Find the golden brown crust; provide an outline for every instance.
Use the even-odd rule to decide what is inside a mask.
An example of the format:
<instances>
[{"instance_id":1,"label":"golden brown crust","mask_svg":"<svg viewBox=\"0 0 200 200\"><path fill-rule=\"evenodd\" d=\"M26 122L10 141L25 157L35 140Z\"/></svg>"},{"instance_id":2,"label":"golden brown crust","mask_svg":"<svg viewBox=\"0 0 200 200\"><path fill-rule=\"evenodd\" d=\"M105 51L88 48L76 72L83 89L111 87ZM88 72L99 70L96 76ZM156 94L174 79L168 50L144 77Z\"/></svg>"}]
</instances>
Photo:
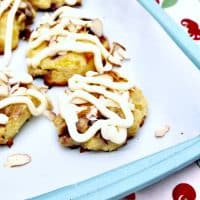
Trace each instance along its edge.
<instances>
[{"instance_id":1,"label":"golden brown crust","mask_svg":"<svg viewBox=\"0 0 200 200\"><path fill-rule=\"evenodd\" d=\"M49 85L50 86L63 86L67 85L68 79L72 77L75 74L85 75L87 71L94 71L96 70L94 62L94 58L92 53L81 53L69 52L65 55L50 57L46 58L42 60L39 67L35 67L29 66L28 69L29 74L31 74L34 78L41 77L44 79L45 84ZM47 43L43 43L38 47L37 48L32 50L27 53L27 57L30 58L37 54L40 51L45 47L46 47ZM105 47L107 49L111 48L110 47L109 43L106 37L101 37L100 39L102 43Z\"/></svg>"},{"instance_id":2,"label":"golden brown crust","mask_svg":"<svg viewBox=\"0 0 200 200\"><path fill-rule=\"evenodd\" d=\"M31 114L28 109L28 107L24 104L16 104L14 105L10 105L0 111L0 112L5 114L9 117L9 121L5 126L1 125L0 128L0 145L6 145L10 146L13 142L13 138L15 137L22 127L27 120L31 118Z\"/></svg>"},{"instance_id":3,"label":"golden brown crust","mask_svg":"<svg viewBox=\"0 0 200 200\"><path fill-rule=\"evenodd\" d=\"M25 1L22 2L26 3L26 8L19 8L15 16L14 24L13 29L12 48L13 50L17 48L19 41L20 36L22 36L22 34L21 33L28 28L26 27L32 23L35 16L35 11L29 2ZM0 18L0 54L3 54L4 52L5 37L6 29L7 18L8 16L9 10L5 12L4 12Z\"/></svg>"},{"instance_id":4,"label":"golden brown crust","mask_svg":"<svg viewBox=\"0 0 200 200\"><path fill-rule=\"evenodd\" d=\"M63 147L73 147L71 148L77 147L81 147L82 149L96 151L112 151L116 150L126 144L119 145L114 143L110 141L107 141L102 138L100 133L98 133L92 138L88 141L84 143L79 144L74 141L73 141L68 132L67 126L63 118L59 115L55 118L54 123L58 131L59 141ZM133 113L135 119L133 125L128 130L128 139L129 139L135 136L139 129L144 123L145 119L147 115L147 110L148 108L146 100L142 93L140 89L136 88L133 88L130 93L132 101L133 101L135 105L135 109ZM118 113L120 111L114 110Z\"/></svg>"},{"instance_id":5,"label":"golden brown crust","mask_svg":"<svg viewBox=\"0 0 200 200\"><path fill-rule=\"evenodd\" d=\"M12 104L0 110L0 113L2 113L9 117L9 120L7 124L5 125L0 125L0 145L5 145L10 146L13 144L13 140L15 137L17 135L24 125L32 116L26 104ZM50 101L48 101L47 110L52 110L52 105ZM32 99L35 105L37 105L40 103L33 99Z\"/></svg>"},{"instance_id":6,"label":"golden brown crust","mask_svg":"<svg viewBox=\"0 0 200 200\"><path fill-rule=\"evenodd\" d=\"M39 67L35 68L31 67L28 68L28 72L34 77L43 77L44 79L45 84L49 85L50 86L62 86L67 85L68 79L72 77L75 74L79 74L84 75L88 71L94 70L95 68L93 58L93 56L89 56L88 57L89 53L85 54L75 53L70 51L67 55L59 56L52 58L47 58L42 61L40 65L40 69Z\"/></svg>"},{"instance_id":7,"label":"golden brown crust","mask_svg":"<svg viewBox=\"0 0 200 200\"><path fill-rule=\"evenodd\" d=\"M10 146L13 144L13 140L15 137L20 131L28 119L29 120L32 116L32 115L27 105L22 103L18 104L12 104L0 109L0 114L5 114L8 118L8 122L4 125L5 124L0 125L0 145L6 145ZM41 92L42 93L44 92L42 87L39 87L35 85L31 84L25 84L21 83L18 87L24 88L37 90ZM53 108L53 107L51 103L47 98L47 103L46 110L50 112ZM35 106L39 106L40 103L39 100L34 97L30 97ZM8 97L7 95L5 96L0 96L0 100L2 100ZM0 80L0 83L6 84ZM11 88L12 90L13 88L18 85L16 85ZM9 91L10 95L11 91Z\"/></svg>"}]
</instances>

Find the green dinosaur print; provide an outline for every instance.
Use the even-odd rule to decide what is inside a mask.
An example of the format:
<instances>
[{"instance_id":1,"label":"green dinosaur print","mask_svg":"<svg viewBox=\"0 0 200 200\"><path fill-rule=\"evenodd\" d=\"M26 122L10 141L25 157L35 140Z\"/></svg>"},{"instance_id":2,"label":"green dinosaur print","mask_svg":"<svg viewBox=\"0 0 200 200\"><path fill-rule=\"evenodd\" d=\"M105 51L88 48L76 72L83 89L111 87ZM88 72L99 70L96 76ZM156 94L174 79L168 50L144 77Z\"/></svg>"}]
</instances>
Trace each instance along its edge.
<instances>
[{"instance_id":1,"label":"green dinosaur print","mask_svg":"<svg viewBox=\"0 0 200 200\"><path fill-rule=\"evenodd\" d=\"M162 4L163 9L164 8L167 8L172 6L176 4L178 1L179 0L164 0Z\"/></svg>"}]
</instances>

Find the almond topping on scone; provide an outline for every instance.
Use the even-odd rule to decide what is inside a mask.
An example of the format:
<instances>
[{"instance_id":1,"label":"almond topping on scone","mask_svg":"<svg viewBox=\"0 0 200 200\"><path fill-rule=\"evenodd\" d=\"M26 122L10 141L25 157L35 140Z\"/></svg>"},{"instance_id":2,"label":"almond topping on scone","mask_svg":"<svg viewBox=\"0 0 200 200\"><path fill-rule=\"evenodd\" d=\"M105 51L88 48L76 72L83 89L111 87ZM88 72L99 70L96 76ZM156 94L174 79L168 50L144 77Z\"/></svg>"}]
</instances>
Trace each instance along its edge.
<instances>
[{"instance_id":1,"label":"almond topping on scone","mask_svg":"<svg viewBox=\"0 0 200 200\"><path fill-rule=\"evenodd\" d=\"M31 5L28 1L22 0L4 0L0 1L0 50L0 54L4 52L4 60L2 64L1 63L1 67L6 67L8 66L11 59L12 51L13 48L14 50L17 46L19 41L19 36L23 36L23 32L27 29L27 26L31 24L35 16L35 12Z\"/></svg>"},{"instance_id":2,"label":"almond topping on scone","mask_svg":"<svg viewBox=\"0 0 200 200\"><path fill-rule=\"evenodd\" d=\"M3 79L0 78L0 88L5 88L0 91L0 144L4 144L11 145L14 137L19 131L25 122L32 116L36 116L41 115L47 110L51 110L51 106L49 102L45 93L37 86L33 85L31 76L27 74L21 74L19 78L14 76L8 71L0 71L0 77L3 77Z\"/></svg>"},{"instance_id":3,"label":"almond topping on scone","mask_svg":"<svg viewBox=\"0 0 200 200\"><path fill-rule=\"evenodd\" d=\"M122 62L126 59L126 50L122 45L115 43L110 47L107 40L103 35L103 26L100 19L91 19L82 17L78 10L68 7L61 7L52 14L46 14L41 21L40 25L35 29L31 35L28 48L27 56L27 60L29 72L33 77L43 76L47 84L58 85L62 85L62 82L66 82L73 74L79 74L84 75L88 71L96 71L100 73L111 70L113 66L121 66Z\"/></svg>"},{"instance_id":4,"label":"almond topping on scone","mask_svg":"<svg viewBox=\"0 0 200 200\"><path fill-rule=\"evenodd\" d=\"M112 151L112 150L116 149L125 144L128 138L134 135L147 114L147 105L143 96L137 91L139 97L135 103L134 100L136 96L134 85L113 70L112 72L106 72L103 74L98 74L95 72L88 72L86 76L76 75L69 79L68 85L70 90L61 96L59 101L60 115L55 118L54 122L59 131L59 136L61 144L71 147L76 146L80 146L85 149L94 150ZM138 104L142 104L141 108L138 108ZM119 80L125 80L120 82Z\"/></svg>"}]
</instances>

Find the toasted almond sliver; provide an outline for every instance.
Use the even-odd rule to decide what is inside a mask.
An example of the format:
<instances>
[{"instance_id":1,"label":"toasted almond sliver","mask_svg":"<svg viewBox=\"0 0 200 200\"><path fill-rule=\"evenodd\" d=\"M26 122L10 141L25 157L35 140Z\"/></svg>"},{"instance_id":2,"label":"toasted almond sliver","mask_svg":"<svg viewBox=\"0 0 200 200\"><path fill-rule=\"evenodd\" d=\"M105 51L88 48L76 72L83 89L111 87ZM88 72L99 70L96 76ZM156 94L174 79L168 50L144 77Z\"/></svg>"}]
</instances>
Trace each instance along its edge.
<instances>
[{"instance_id":1,"label":"toasted almond sliver","mask_svg":"<svg viewBox=\"0 0 200 200\"><path fill-rule=\"evenodd\" d=\"M126 60L130 60L127 58L126 52L126 48L120 44L116 42L113 42L111 50L111 55L112 55L118 59L122 61Z\"/></svg>"},{"instance_id":2,"label":"toasted almond sliver","mask_svg":"<svg viewBox=\"0 0 200 200\"><path fill-rule=\"evenodd\" d=\"M38 88L40 92L44 94L48 92L48 87L47 86L43 86L39 88Z\"/></svg>"},{"instance_id":3,"label":"toasted almond sliver","mask_svg":"<svg viewBox=\"0 0 200 200\"><path fill-rule=\"evenodd\" d=\"M15 85L11 87L10 92L12 94L18 90L20 86L19 87L19 83L15 84Z\"/></svg>"},{"instance_id":4,"label":"toasted almond sliver","mask_svg":"<svg viewBox=\"0 0 200 200\"><path fill-rule=\"evenodd\" d=\"M103 25L101 21L102 20L96 19L94 19L91 24L90 28L94 33L95 34L99 37L101 37L103 34Z\"/></svg>"},{"instance_id":5,"label":"toasted almond sliver","mask_svg":"<svg viewBox=\"0 0 200 200\"><path fill-rule=\"evenodd\" d=\"M21 2L19 7L23 9L25 9L27 6L28 5L24 2Z\"/></svg>"},{"instance_id":6,"label":"toasted almond sliver","mask_svg":"<svg viewBox=\"0 0 200 200\"><path fill-rule=\"evenodd\" d=\"M8 155L7 160L4 166L12 168L13 167L17 167L25 165L31 162L31 157L27 154L14 154L9 156Z\"/></svg>"},{"instance_id":7,"label":"toasted almond sliver","mask_svg":"<svg viewBox=\"0 0 200 200\"><path fill-rule=\"evenodd\" d=\"M119 61L119 60L112 57L113 56L108 56L107 60L109 64L110 63L112 66L119 67L121 66L121 61Z\"/></svg>"},{"instance_id":8,"label":"toasted almond sliver","mask_svg":"<svg viewBox=\"0 0 200 200\"><path fill-rule=\"evenodd\" d=\"M18 96L21 95L26 95L27 88L24 87L20 87L12 93L13 96L17 96L18 94Z\"/></svg>"},{"instance_id":9,"label":"toasted almond sliver","mask_svg":"<svg viewBox=\"0 0 200 200\"><path fill-rule=\"evenodd\" d=\"M8 82L8 78L6 74L2 72L0 72L0 80L4 81L6 84Z\"/></svg>"},{"instance_id":10,"label":"toasted almond sliver","mask_svg":"<svg viewBox=\"0 0 200 200\"><path fill-rule=\"evenodd\" d=\"M165 126L155 131L155 137L164 137L166 134L167 133L170 131L170 126L169 125L165 125Z\"/></svg>"},{"instance_id":11,"label":"toasted almond sliver","mask_svg":"<svg viewBox=\"0 0 200 200\"><path fill-rule=\"evenodd\" d=\"M47 110L43 113L45 117L46 116L50 121L52 121L56 118L56 114L54 112Z\"/></svg>"}]
</instances>

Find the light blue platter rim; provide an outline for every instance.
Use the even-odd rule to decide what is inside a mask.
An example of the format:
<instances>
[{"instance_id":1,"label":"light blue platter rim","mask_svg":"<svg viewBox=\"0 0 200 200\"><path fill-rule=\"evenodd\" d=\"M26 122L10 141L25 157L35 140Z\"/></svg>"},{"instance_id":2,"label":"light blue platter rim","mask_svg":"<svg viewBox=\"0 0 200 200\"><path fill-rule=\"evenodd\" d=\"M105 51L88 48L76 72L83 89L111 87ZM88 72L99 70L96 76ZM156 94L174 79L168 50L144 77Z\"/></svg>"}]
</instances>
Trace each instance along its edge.
<instances>
[{"instance_id":1,"label":"light blue platter rim","mask_svg":"<svg viewBox=\"0 0 200 200\"><path fill-rule=\"evenodd\" d=\"M125 165L102 174L89 179L69 186L64 187L48 193L47 193L31 199L36 200L103 200L112 199L114 200L119 199L133 192L135 192L161 180L162 179L187 166L191 163L197 160L200 156L200 135L194 138L187 141L164 150L139 160L130 163Z\"/></svg>"},{"instance_id":2,"label":"light blue platter rim","mask_svg":"<svg viewBox=\"0 0 200 200\"><path fill-rule=\"evenodd\" d=\"M169 148L144 158L112 170L79 183L61 188L55 190L51 192L32 198L34 200L84 200L96 200L119 199L131 193L142 189L152 184L157 182L192 163L200 157L200 136L197 137L175 146ZM195 65L200 70L200 49L190 37L164 12L155 2L155 0L137 0L158 22L175 42Z\"/></svg>"}]
</instances>

